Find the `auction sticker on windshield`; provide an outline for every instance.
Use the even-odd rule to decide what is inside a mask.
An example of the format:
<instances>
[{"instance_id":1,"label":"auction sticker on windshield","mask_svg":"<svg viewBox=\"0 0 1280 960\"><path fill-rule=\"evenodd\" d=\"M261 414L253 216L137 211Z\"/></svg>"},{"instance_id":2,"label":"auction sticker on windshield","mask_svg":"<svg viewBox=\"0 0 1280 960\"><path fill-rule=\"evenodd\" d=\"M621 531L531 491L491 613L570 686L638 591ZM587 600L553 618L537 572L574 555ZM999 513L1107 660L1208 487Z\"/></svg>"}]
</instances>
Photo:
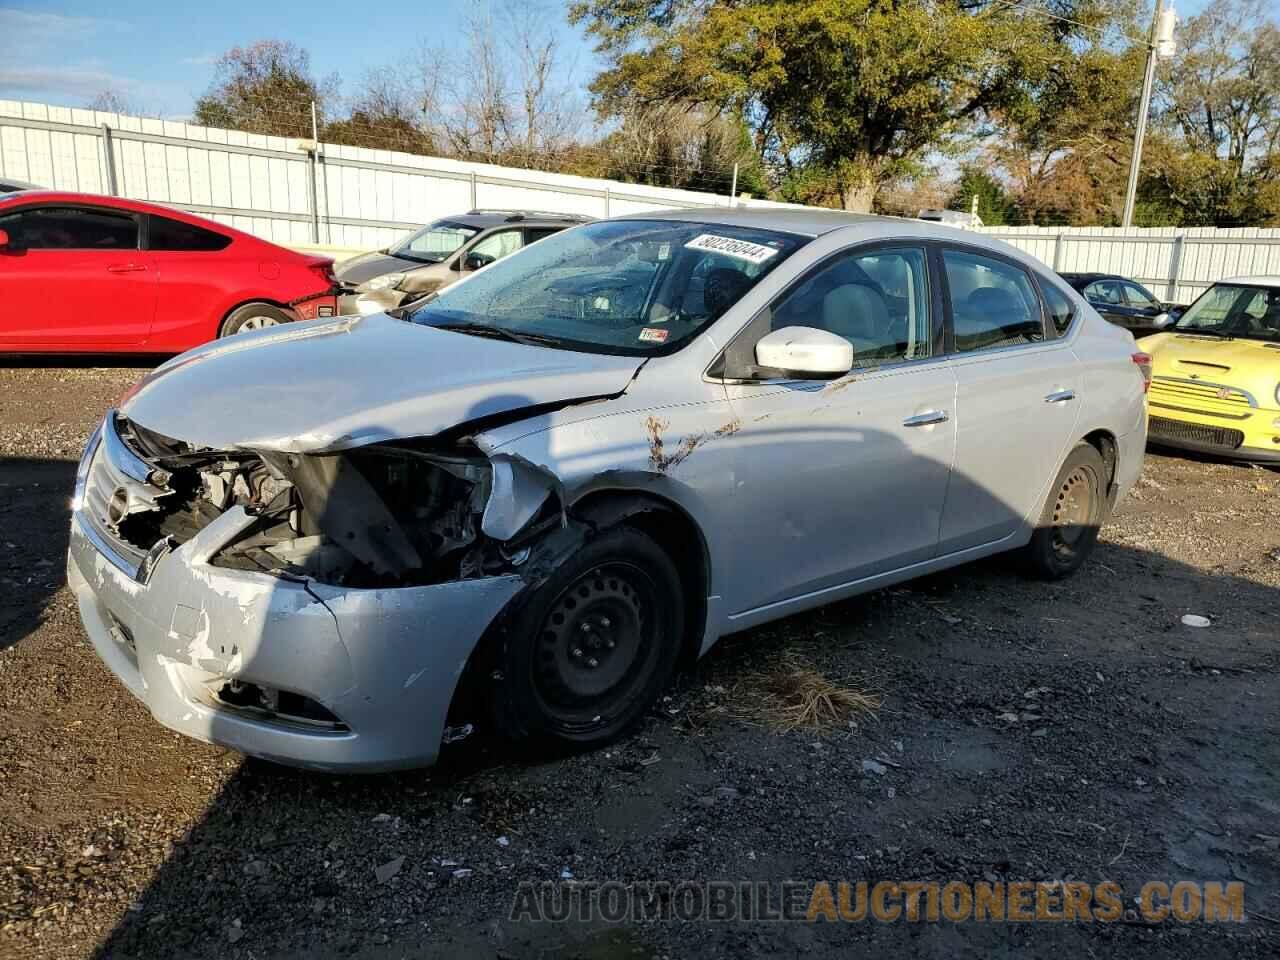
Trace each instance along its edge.
<instances>
[{"instance_id":1,"label":"auction sticker on windshield","mask_svg":"<svg viewBox=\"0 0 1280 960\"><path fill-rule=\"evenodd\" d=\"M758 265L776 255L779 251L767 246L743 240L709 234L702 234L685 244L685 248L704 250L739 259Z\"/></svg>"}]
</instances>

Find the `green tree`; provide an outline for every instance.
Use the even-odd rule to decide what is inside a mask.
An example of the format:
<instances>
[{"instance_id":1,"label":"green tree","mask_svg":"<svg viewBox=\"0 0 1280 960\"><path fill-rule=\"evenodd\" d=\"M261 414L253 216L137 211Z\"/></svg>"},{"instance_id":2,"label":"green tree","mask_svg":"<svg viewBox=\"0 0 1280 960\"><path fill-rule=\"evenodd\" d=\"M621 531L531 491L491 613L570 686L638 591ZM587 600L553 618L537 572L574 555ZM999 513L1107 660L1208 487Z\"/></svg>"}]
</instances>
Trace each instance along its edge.
<instances>
[{"instance_id":1,"label":"green tree","mask_svg":"<svg viewBox=\"0 0 1280 960\"><path fill-rule=\"evenodd\" d=\"M1188 20L1182 34L1179 54L1161 68L1158 104L1160 130L1149 156L1144 157L1144 194L1174 211L1178 222L1189 225L1247 226L1273 222L1280 213L1272 206L1280 171L1273 159L1280 151L1280 27L1262 0L1214 0L1201 14Z\"/></svg>"},{"instance_id":2,"label":"green tree","mask_svg":"<svg viewBox=\"0 0 1280 960\"><path fill-rule=\"evenodd\" d=\"M329 102L334 99L338 81L335 76L319 82L311 75L309 53L290 42L262 39L245 47L233 47L216 62L214 84L195 104L193 119L198 124L277 136L311 137L312 128L312 102L316 104L319 117L323 120Z\"/></svg>"},{"instance_id":3,"label":"green tree","mask_svg":"<svg viewBox=\"0 0 1280 960\"><path fill-rule=\"evenodd\" d=\"M1055 62L1073 53L1062 38L1072 25L1024 13L1009 0L574 0L569 19L586 25L608 65L591 86L600 113L614 116L627 104L692 103L748 119L760 155L810 194L816 192L815 171L848 209L869 210L879 187L902 175L919 158L945 141L962 125L987 112L1016 105L1045 78ZM1055 6L1071 11L1071 0L1060 0Z\"/></svg>"},{"instance_id":4,"label":"green tree","mask_svg":"<svg viewBox=\"0 0 1280 960\"><path fill-rule=\"evenodd\" d=\"M1003 184L986 171L974 165L963 166L952 197L951 208L968 212L972 209L972 203L975 196L978 200L977 213L985 225L996 226L1008 224L1016 213L1015 207L1008 195Z\"/></svg>"}]
</instances>

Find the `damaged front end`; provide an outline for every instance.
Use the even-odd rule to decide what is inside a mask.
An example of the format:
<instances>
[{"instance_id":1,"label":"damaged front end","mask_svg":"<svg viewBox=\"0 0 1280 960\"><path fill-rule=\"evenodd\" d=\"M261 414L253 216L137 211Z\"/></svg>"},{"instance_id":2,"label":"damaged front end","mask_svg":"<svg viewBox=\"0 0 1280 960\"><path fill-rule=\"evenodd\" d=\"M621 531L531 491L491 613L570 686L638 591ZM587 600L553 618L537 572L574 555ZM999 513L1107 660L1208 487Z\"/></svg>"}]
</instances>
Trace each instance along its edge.
<instances>
[{"instance_id":1,"label":"damaged front end","mask_svg":"<svg viewBox=\"0 0 1280 960\"><path fill-rule=\"evenodd\" d=\"M332 453L199 450L113 415L104 426L104 437L114 436L142 466L146 480L119 486L107 497L98 496L100 521L115 538L147 557L181 545L234 506L254 519L208 561L215 566L351 588L418 586L509 573L523 558L525 545L563 522L563 507L555 479L543 470L507 457L487 457L466 439L385 443Z\"/></svg>"},{"instance_id":2,"label":"damaged front end","mask_svg":"<svg viewBox=\"0 0 1280 960\"><path fill-rule=\"evenodd\" d=\"M329 770L381 770L433 763L443 741L450 739L449 708L473 653L507 610L568 546L560 492L553 477L528 463L496 454L488 458L465 437L386 443L324 454L201 448L159 435L112 412L93 437L77 474L67 575L88 636L102 660L163 725L193 737L277 761Z\"/></svg>"}]
</instances>

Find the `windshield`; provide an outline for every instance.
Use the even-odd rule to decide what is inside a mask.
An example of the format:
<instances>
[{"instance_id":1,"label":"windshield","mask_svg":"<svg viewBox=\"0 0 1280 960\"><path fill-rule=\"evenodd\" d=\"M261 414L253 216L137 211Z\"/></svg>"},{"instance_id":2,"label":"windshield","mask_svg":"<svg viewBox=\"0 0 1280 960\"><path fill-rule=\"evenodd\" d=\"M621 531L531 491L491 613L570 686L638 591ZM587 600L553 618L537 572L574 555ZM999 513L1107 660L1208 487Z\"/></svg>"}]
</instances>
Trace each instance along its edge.
<instances>
[{"instance_id":1,"label":"windshield","mask_svg":"<svg viewBox=\"0 0 1280 960\"><path fill-rule=\"evenodd\" d=\"M770 231L684 221L622 220L598 222L556 234L500 261L448 289L409 316L411 322L453 329L472 327L475 332L533 341L563 348L623 355L642 355L675 350L724 313L768 273L810 238Z\"/></svg>"},{"instance_id":2,"label":"windshield","mask_svg":"<svg viewBox=\"0 0 1280 960\"><path fill-rule=\"evenodd\" d=\"M1174 325L1174 329L1181 332L1254 339L1280 340L1280 287L1269 287L1221 283L1213 286L1190 306Z\"/></svg>"},{"instance_id":3,"label":"windshield","mask_svg":"<svg viewBox=\"0 0 1280 960\"><path fill-rule=\"evenodd\" d=\"M441 220L429 225L393 247L388 251L392 256L424 263L438 263L446 259L479 232L478 228L446 220Z\"/></svg>"}]
</instances>

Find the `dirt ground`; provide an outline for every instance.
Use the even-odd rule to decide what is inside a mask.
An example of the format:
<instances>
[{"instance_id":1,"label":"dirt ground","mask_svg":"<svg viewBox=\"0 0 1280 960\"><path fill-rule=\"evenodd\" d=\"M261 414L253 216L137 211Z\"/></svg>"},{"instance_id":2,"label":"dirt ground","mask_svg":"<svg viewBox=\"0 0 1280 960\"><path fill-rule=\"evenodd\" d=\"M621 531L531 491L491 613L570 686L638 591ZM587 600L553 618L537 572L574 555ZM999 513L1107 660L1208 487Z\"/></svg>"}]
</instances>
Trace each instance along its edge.
<instances>
[{"instance_id":1,"label":"dirt ground","mask_svg":"<svg viewBox=\"0 0 1280 960\"><path fill-rule=\"evenodd\" d=\"M141 369L39 366L0 368L0 917L0 957L683 958L846 955L854 950L953 957L1126 955L1276 957L1280 941L1280 472L1151 453L1141 483L1105 529L1099 549L1081 574L1055 585L1026 580L999 558L849 601L728 639L676 687L639 733L610 750L556 759L526 758L476 736L453 747L435 770L344 779L257 763L163 730L103 667L85 641L64 577L68 501L80 447L100 413L141 374ZM1248 919L1242 923L688 923L518 923L507 920L519 880L1116 881L1129 903L1146 880L1243 881ZM830 734L777 733L742 718L758 696L757 674L777 669L786 657L880 694L879 716ZM1186 612L1211 618L1208 629L1181 625ZM375 870L400 858L399 873L380 882Z\"/></svg>"}]
</instances>

